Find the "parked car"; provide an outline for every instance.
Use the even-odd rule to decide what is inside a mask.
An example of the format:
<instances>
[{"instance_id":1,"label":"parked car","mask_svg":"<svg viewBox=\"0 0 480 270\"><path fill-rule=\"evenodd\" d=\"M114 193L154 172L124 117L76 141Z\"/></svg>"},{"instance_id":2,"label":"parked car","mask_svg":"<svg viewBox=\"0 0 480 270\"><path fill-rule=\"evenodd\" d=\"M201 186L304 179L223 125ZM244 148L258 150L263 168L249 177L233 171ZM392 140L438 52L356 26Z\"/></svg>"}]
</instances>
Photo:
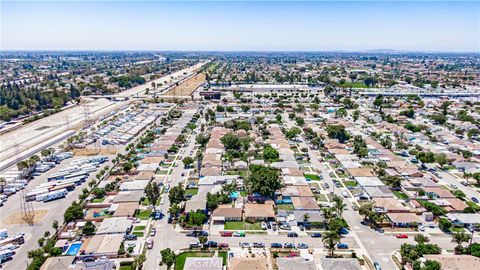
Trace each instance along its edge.
<instances>
[{"instance_id":1,"label":"parked car","mask_svg":"<svg viewBox=\"0 0 480 270\"><path fill-rule=\"evenodd\" d=\"M205 248L214 248L218 246L217 242L213 241L207 241L204 245Z\"/></svg>"},{"instance_id":2,"label":"parked car","mask_svg":"<svg viewBox=\"0 0 480 270\"><path fill-rule=\"evenodd\" d=\"M153 247L154 241L153 239L149 237L148 239L147 237L146 244L148 249L152 249Z\"/></svg>"},{"instance_id":3,"label":"parked car","mask_svg":"<svg viewBox=\"0 0 480 270\"><path fill-rule=\"evenodd\" d=\"M220 232L220 235L223 237L232 237L233 233L231 232Z\"/></svg>"},{"instance_id":4,"label":"parked car","mask_svg":"<svg viewBox=\"0 0 480 270\"><path fill-rule=\"evenodd\" d=\"M185 234L187 235L185 236L190 237L196 237L196 232L194 231L192 231Z\"/></svg>"},{"instance_id":5,"label":"parked car","mask_svg":"<svg viewBox=\"0 0 480 270\"><path fill-rule=\"evenodd\" d=\"M360 223L365 226L369 226L370 224L371 223L365 220L362 220Z\"/></svg>"},{"instance_id":6,"label":"parked car","mask_svg":"<svg viewBox=\"0 0 480 270\"><path fill-rule=\"evenodd\" d=\"M125 239L128 240L137 240L137 235L131 234L127 234L126 236L125 234Z\"/></svg>"},{"instance_id":7,"label":"parked car","mask_svg":"<svg viewBox=\"0 0 480 270\"><path fill-rule=\"evenodd\" d=\"M220 248L227 248L230 246L226 243L219 243L218 246Z\"/></svg>"},{"instance_id":8,"label":"parked car","mask_svg":"<svg viewBox=\"0 0 480 270\"><path fill-rule=\"evenodd\" d=\"M241 244L240 242L240 246L243 248L250 248L251 247L250 243L246 242L242 242Z\"/></svg>"},{"instance_id":9,"label":"parked car","mask_svg":"<svg viewBox=\"0 0 480 270\"><path fill-rule=\"evenodd\" d=\"M423 232L424 230L425 232L425 227L423 225L419 225L418 228L418 230Z\"/></svg>"},{"instance_id":10,"label":"parked car","mask_svg":"<svg viewBox=\"0 0 480 270\"><path fill-rule=\"evenodd\" d=\"M271 248L282 248L282 244L280 243L271 243Z\"/></svg>"},{"instance_id":11,"label":"parked car","mask_svg":"<svg viewBox=\"0 0 480 270\"><path fill-rule=\"evenodd\" d=\"M287 235L287 237L295 237L293 238L298 237L298 234L295 232L289 232Z\"/></svg>"},{"instance_id":12,"label":"parked car","mask_svg":"<svg viewBox=\"0 0 480 270\"><path fill-rule=\"evenodd\" d=\"M396 234L395 237L401 239L409 238L408 237L408 235L406 234Z\"/></svg>"},{"instance_id":13,"label":"parked car","mask_svg":"<svg viewBox=\"0 0 480 270\"><path fill-rule=\"evenodd\" d=\"M253 245L254 248L264 248L265 246L265 244L263 243L258 242L254 242Z\"/></svg>"},{"instance_id":14,"label":"parked car","mask_svg":"<svg viewBox=\"0 0 480 270\"><path fill-rule=\"evenodd\" d=\"M322 237L321 233L312 233L311 236L313 238L318 238Z\"/></svg>"},{"instance_id":15,"label":"parked car","mask_svg":"<svg viewBox=\"0 0 480 270\"><path fill-rule=\"evenodd\" d=\"M329 188L329 184L328 183L324 183L324 186L327 190Z\"/></svg>"},{"instance_id":16,"label":"parked car","mask_svg":"<svg viewBox=\"0 0 480 270\"><path fill-rule=\"evenodd\" d=\"M345 235L349 233L349 230L346 228L341 228L339 232L340 234Z\"/></svg>"},{"instance_id":17,"label":"parked car","mask_svg":"<svg viewBox=\"0 0 480 270\"><path fill-rule=\"evenodd\" d=\"M283 248L294 248L295 247L293 243L284 243L283 246Z\"/></svg>"},{"instance_id":18,"label":"parked car","mask_svg":"<svg viewBox=\"0 0 480 270\"><path fill-rule=\"evenodd\" d=\"M299 243L298 245L297 243L297 248L300 249L308 249L308 245L304 243Z\"/></svg>"},{"instance_id":19,"label":"parked car","mask_svg":"<svg viewBox=\"0 0 480 270\"><path fill-rule=\"evenodd\" d=\"M380 233L384 233L384 229L380 227L375 227L374 230Z\"/></svg>"},{"instance_id":20,"label":"parked car","mask_svg":"<svg viewBox=\"0 0 480 270\"><path fill-rule=\"evenodd\" d=\"M338 249L348 249L348 244L344 243L338 243L337 246Z\"/></svg>"},{"instance_id":21,"label":"parked car","mask_svg":"<svg viewBox=\"0 0 480 270\"><path fill-rule=\"evenodd\" d=\"M479 200L475 197L471 197L471 200L476 203L479 203Z\"/></svg>"},{"instance_id":22,"label":"parked car","mask_svg":"<svg viewBox=\"0 0 480 270\"><path fill-rule=\"evenodd\" d=\"M150 236L155 236L156 234L156 228L152 228L150 234Z\"/></svg>"},{"instance_id":23,"label":"parked car","mask_svg":"<svg viewBox=\"0 0 480 270\"><path fill-rule=\"evenodd\" d=\"M261 228L264 230L267 230L267 226L266 222L263 221L261 224Z\"/></svg>"},{"instance_id":24,"label":"parked car","mask_svg":"<svg viewBox=\"0 0 480 270\"><path fill-rule=\"evenodd\" d=\"M286 230L290 230L291 228L291 226L287 224L282 224L281 226L280 224L280 229Z\"/></svg>"},{"instance_id":25,"label":"parked car","mask_svg":"<svg viewBox=\"0 0 480 270\"><path fill-rule=\"evenodd\" d=\"M381 267L379 263L378 262L374 262L374 264L375 270L381 270Z\"/></svg>"},{"instance_id":26,"label":"parked car","mask_svg":"<svg viewBox=\"0 0 480 270\"><path fill-rule=\"evenodd\" d=\"M189 245L190 248L201 248L201 246L200 242L191 242Z\"/></svg>"},{"instance_id":27,"label":"parked car","mask_svg":"<svg viewBox=\"0 0 480 270\"><path fill-rule=\"evenodd\" d=\"M235 237L245 237L245 232L241 231L239 232L234 232L233 235Z\"/></svg>"}]
</instances>

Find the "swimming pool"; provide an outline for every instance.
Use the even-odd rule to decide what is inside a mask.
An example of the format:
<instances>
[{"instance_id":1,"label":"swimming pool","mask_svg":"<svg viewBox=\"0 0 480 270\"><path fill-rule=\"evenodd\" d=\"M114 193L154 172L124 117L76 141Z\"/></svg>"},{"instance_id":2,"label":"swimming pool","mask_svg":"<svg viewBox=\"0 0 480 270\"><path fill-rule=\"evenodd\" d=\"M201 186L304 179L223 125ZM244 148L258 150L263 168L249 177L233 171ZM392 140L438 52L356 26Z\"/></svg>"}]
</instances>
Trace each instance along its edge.
<instances>
[{"instance_id":1,"label":"swimming pool","mask_svg":"<svg viewBox=\"0 0 480 270\"><path fill-rule=\"evenodd\" d=\"M77 242L70 245L70 246L65 254L66 255L75 256L79 251L82 244L82 242Z\"/></svg>"}]
</instances>

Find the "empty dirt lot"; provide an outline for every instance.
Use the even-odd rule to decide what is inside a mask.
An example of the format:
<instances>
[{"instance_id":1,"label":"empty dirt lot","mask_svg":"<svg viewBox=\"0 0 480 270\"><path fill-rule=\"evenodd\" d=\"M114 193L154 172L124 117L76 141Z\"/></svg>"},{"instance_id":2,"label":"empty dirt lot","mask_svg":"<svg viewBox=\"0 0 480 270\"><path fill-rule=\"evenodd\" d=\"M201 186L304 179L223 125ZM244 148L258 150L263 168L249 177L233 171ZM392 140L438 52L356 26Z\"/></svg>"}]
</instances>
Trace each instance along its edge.
<instances>
[{"instance_id":1,"label":"empty dirt lot","mask_svg":"<svg viewBox=\"0 0 480 270\"><path fill-rule=\"evenodd\" d=\"M162 96L190 96L201 84L205 82L206 77L204 73L200 73L193 76L184 82L168 91Z\"/></svg>"}]
</instances>

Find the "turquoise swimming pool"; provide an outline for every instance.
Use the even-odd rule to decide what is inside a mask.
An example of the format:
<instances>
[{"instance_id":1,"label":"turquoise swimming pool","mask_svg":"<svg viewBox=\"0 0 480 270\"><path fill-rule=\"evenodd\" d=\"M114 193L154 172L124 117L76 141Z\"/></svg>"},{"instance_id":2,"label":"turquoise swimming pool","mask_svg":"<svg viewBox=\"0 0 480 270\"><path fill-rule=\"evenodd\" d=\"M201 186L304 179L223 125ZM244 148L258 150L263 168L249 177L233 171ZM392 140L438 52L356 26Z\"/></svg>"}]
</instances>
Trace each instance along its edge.
<instances>
[{"instance_id":1,"label":"turquoise swimming pool","mask_svg":"<svg viewBox=\"0 0 480 270\"><path fill-rule=\"evenodd\" d=\"M71 244L66 253L65 254L65 255L76 256L79 251L82 244L82 242L77 242L72 244Z\"/></svg>"}]
</instances>

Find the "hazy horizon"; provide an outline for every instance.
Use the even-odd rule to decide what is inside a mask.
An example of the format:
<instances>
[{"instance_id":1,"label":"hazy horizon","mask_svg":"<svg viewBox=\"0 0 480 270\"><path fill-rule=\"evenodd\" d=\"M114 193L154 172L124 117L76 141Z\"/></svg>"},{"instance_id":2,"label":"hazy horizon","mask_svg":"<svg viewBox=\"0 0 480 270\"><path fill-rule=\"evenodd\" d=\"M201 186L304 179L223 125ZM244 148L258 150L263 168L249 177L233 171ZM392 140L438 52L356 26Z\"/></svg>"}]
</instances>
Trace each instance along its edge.
<instances>
[{"instance_id":1,"label":"hazy horizon","mask_svg":"<svg viewBox=\"0 0 480 270\"><path fill-rule=\"evenodd\" d=\"M449 2L445 1L399 2L390 1L380 2L345 1L329 2L325 1L311 2L237 2L233 1L221 2L184 1L171 2L89 1L85 2L1 1L1 33L0 50L5 51L176 51L259 52L376 52L380 51L442 53L476 53L480 51L480 2Z\"/></svg>"}]
</instances>

